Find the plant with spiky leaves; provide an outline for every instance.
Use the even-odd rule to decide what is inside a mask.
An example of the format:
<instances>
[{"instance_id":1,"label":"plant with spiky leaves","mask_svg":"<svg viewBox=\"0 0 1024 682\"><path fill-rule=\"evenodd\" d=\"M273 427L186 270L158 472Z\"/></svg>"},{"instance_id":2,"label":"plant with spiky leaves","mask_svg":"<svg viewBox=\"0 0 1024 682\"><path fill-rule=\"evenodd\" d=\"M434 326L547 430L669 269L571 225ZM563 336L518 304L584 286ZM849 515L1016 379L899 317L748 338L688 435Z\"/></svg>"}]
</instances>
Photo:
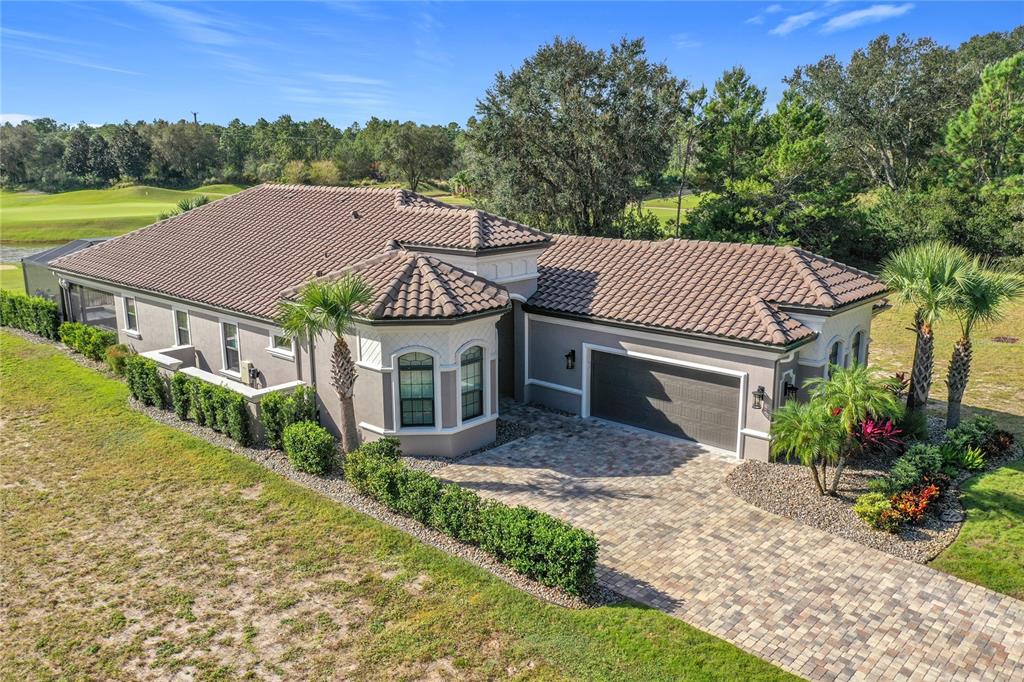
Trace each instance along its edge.
<instances>
[{"instance_id":1,"label":"plant with spiky leaves","mask_svg":"<svg viewBox=\"0 0 1024 682\"><path fill-rule=\"evenodd\" d=\"M843 435L837 422L821 401L799 402L794 400L786 403L773 414L770 432L771 438L771 452L774 459L794 460L807 467L820 495L826 495L828 488L828 465L837 463Z\"/></svg>"},{"instance_id":2,"label":"plant with spiky leaves","mask_svg":"<svg viewBox=\"0 0 1024 682\"><path fill-rule=\"evenodd\" d=\"M297 300L282 301L278 322L285 334L292 338L314 339L321 334L331 334L334 338L332 357L331 383L338 395L341 405L341 441L343 452L348 453L358 447L358 434L354 412L353 393L357 372L344 334L351 332L358 306L370 304L372 297L372 288L363 278L350 274L333 281L315 280L308 283L300 290Z\"/></svg>"}]
</instances>

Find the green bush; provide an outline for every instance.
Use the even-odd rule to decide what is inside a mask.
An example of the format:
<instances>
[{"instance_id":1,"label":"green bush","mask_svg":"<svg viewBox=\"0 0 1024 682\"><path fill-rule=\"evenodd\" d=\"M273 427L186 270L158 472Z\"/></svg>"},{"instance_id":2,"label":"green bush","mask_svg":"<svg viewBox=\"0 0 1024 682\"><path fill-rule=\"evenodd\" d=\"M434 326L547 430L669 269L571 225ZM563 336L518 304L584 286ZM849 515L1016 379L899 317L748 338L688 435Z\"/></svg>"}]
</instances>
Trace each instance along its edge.
<instances>
[{"instance_id":1,"label":"green bush","mask_svg":"<svg viewBox=\"0 0 1024 682\"><path fill-rule=\"evenodd\" d=\"M249 445L251 441L251 430L249 426L249 413L246 399L240 394L222 386L218 386L197 378L178 373L171 379L171 402L178 417L190 419L201 425L223 433L242 445Z\"/></svg>"},{"instance_id":2,"label":"green bush","mask_svg":"<svg viewBox=\"0 0 1024 682\"><path fill-rule=\"evenodd\" d=\"M871 491L890 496L919 484L927 476L932 477L942 473L944 468L944 450L937 446L918 443L911 446L904 455L895 460L887 475L871 480L868 485Z\"/></svg>"},{"instance_id":3,"label":"green bush","mask_svg":"<svg viewBox=\"0 0 1024 682\"><path fill-rule=\"evenodd\" d=\"M979 471L985 468L985 461L983 452L980 448L971 446L966 448L961 455L960 463L963 468L969 471Z\"/></svg>"},{"instance_id":4,"label":"green bush","mask_svg":"<svg viewBox=\"0 0 1024 682\"><path fill-rule=\"evenodd\" d=\"M129 347L123 344L115 344L107 348L105 354L106 363L111 372L118 376L124 377L125 373L125 361L131 354Z\"/></svg>"},{"instance_id":5,"label":"green bush","mask_svg":"<svg viewBox=\"0 0 1024 682\"><path fill-rule=\"evenodd\" d=\"M132 355L124 359L125 378L131 396L145 404L162 408L166 405L164 380L160 375L157 365L154 360L137 355Z\"/></svg>"},{"instance_id":6,"label":"green bush","mask_svg":"<svg viewBox=\"0 0 1024 682\"><path fill-rule=\"evenodd\" d=\"M853 508L856 514L871 527L889 532L895 532L903 523L901 516L892 507L889 497L879 492L870 492L858 497Z\"/></svg>"},{"instance_id":7,"label":"green bush","mask_svg":"<svg viewBox=\"0 0 1024 682\"><path fill-rule=\"evenodd\" d=\"M598 543L593 535L540 512L524 507L512 507L493 501L483 502L477 494L453 484L441 484L426 473L409 469L399 458L398 443L393 439L381 439L362 446L345 457L344 476L353 487L395 511L415 519L461 541L476 545L513 569L546 585L560 587L573 594L582 594L593 586Z\"/></svg>"},{"instance_id":8,"label":"green bush","mask_svg":"<svg viewBox=\"0 0 1024 682\"><path fill-rule=\"evenodd\" d=\"M285 429L291 424L304 421L317 422L316 393L312 387L297 387L289 396L279 393L272 393L265 396L260 400L260 420L264 430L267 444L276 449L282 449L283 445L282 437Z\"/></svg>"},{"instance_id":9,"label":"green bush","mask_svg":"<svg viewBox=\"0 0 1024 682\"><path fill-rule=\"evenodd\" d=\"M74 322L66 322L61 324L58 330L59 340L70 348L95 361L104 361L107 348L117 343L117 336L114 332Z\"/></svg>"},{"instance_id":10,"label":"green bush","mask_svg":"<svg viewBox=\"0 0 1024 682\"><path fill-rule=\"evenodd\" d=\"M328 431L317 424L310 422L297 422L285 428L283 435L284 448L293 466L300 471L308 473L321 475L330 471L336 450L334 439Z\"/></svg>"},{"instance_id":11,"label":"green bush","mask_svg":"<svg viewBox=\"0 0 1024 682\"><path fill-rule=\"evenodd\" d=\"M994 421L989 417L980 416L969 420L961 422L957 427L946 431L944 440L954 446L958 451L962 452L971 447L983 448L996 429Z\"/></svg>"},{"instance_id":12,"label":"green bush","mask_svg":"<svg viewBox=\"0 0 1024 682\"><path fill-rule=\"evenodd\" d=\"M922 410L906 410L903 415L898 421L897 426L903 431L902 437L909 440L921 440L928 437L928 425L926 413Z\"/></svg>"},{"instance_id":13,"label":"green bush","mask_svg":"<svg viewBox=\"0 0 1024 682\"><path fill-rule=\"evenodd\" d=\"M24 330L54 340L58 340L58 330L60 326L60 310L58 304L45 298L34 296L30 296L5 290L0 290L0 326L8 326Z\"/></svg>"},{"instance_id":14,"label":"green bush","mask_svg":"<svg viewBox=\"0 0 1024 682\"><path fill-rule=\"evenodd\" d=\"M189 418L190 408L190 386L191 378L187 375L180 372L175 372L171 379L170 385L171 401L172 406L175 413L180 419L184 420Z\"/></svg>"}]
</instances>

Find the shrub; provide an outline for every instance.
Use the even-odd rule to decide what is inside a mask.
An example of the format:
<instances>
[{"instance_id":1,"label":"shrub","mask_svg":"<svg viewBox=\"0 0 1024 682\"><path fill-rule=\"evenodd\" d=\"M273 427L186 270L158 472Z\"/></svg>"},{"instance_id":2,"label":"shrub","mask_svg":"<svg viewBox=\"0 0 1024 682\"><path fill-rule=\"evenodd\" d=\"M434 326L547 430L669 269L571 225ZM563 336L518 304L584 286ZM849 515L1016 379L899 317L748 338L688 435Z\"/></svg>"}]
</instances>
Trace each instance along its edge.
<instances>
[{"instance_id":1,"label":"shrub","mask_svg":"<svg viewBox=\"0 0 1024 682\"><path fill-rule=\"evenodd\" d=\"M131 354L130 348L123 344L115 344L107 348L105 354L106 363L111 372L118 376L125 376L125 361Z\"/></svg>"},{"instance_id":2,"label":"shrub","mask_svg":"<svg viewBox=\"0 0 1024 682\"><path fill-rule=\"evenodd\" d=\"M984 455L981 449L977 447L968 447L961 452L960 461L960 465L965 469L969 471L981 471L985 466L985 460Z\"/></svg>"},{"instance_id":3,"label":"shrub","mask_svg":"<svg viewBox=\"0 0 1024 682\"><path fill-rule=\"evenodd\" d=\"M917 486L909 490L898 492L890 501L892 509L911 522L916 524L922 521L929 505L940 493L939 488L933 484L922 486Z\"/></svg>"},{"instance_id":4,"label":"shrub","mask_svg":"<svg viewBox=\"0 0 1024 682\"><path fill-rule=\"evenodd\" d=\"M286 427L283 433L283 439L284 447L290 461L297 470L307 473L322 475L330 471L336 448L333 437L327 430L317 424L309 422L297 422Z\"/></svg>"},{"instance_id":5,"label":"shrub","mask_svg":"<svg viewBox=\"0 0 1024 682\"><path fill-rule=\"evenodd\" d=\"M260 400L260 420L265 433L267 444L276 449L282 449L283 445L282 437L285 428L294 423L304 421L313 422L317 421L316 397L315 388L302 386L295 389L292 394L286 395L279 393L272 393L265 396Z\"/></svg>"},{"instance_id":6,"label":"shrub","mask_svg":"<svg viewBox=\"0 0 1024 682\"><path fill-rule=\"evenodd\" d=\"M593 535L545 514L523 507L511 507L497 502L481 500L477 494L453 484L442 484L425 473L409 469L399 458L398 441L392 438L385 438L364 445L345 456L344 475L353 487L395 511L411 517L461 541L476 545L519 572L546 585L560 587L573 594L583 594L593 586L598 543Z\"/></svg>"},{"instance_id":7,"label":"shrub","mask_svg":"<svg viewBox=\"0 0 1024 682\"><path fill-rule=\"evenodd\" d=\"M995 430L995 424L991 418L980 416L960 423L955 429L946 430L945 440L961 451L969 447L982 448Z\"/></svg>"},{"instance_id":8,"label":"shrub","mask_svg":"<svg viewBox=\"0 0 1024 682\"><path fill-rule=\"evenodd\" d=\"M191 419L197 423L223 433L242 445L249 445L251 433L249 425L249 413L246 399L240 394L222 386L218 386L195 377L191 377L178 373L171 381L172 404L179 417ZM178 376L186 377L179 380Z\"/></svg>"},{"instance_id":9,"label":"shrub","mask_svg":"<svg viewBox=\"0 0 1024 682\"><path fill-rule=\"evenodd\" d=\"M1015 439L1013 434L1004 430L995 430L990 435L983 446L983 450L986 456L992 458L1001 456L1011 451L1015 444Z\"/></svg>"},{"instance_id":10,"label":"shrub","mask_svg":"<svg viewBox=\"0 0 1024 682\"><path fill-rule=\"evenodd\" d=\"M0 326L8 326L24 330L54 340L58 340L58 330L60 326L60 312L58 304L45 298L17 293L4 290L0 290Z\"/></svg>"},{"instance_id":11,"label":"shrub","mask_svg":"<svg viewBox=\"0 0 1024 682\"><path fill-rule=\"evenodd\" d=\"M898 426L902 431L904 436L911 440L919 440L927 438L928 434L928 429L927 416L923 410L907 410L898 422Z\"/></svg>"},{"instance_id":12,"label":"shrub","mask_svg":"<svg viewBox=\"0 0 1024 682\"><path fill-rule=\"evenodd\" d=\"M854 432L855 437L865 453L886 453L900 450L904 446L899 437L902 432L893 421L888 419L879 421L869 418L857 426Z\"/></svg>"},{"instance_id":13,"label":"shrub","mask_svg":"<svg viewBox=\"0 0 1024 682\"><path fill-rule=\"evenodd\" d=\"M893 509L889 497L879 492L869 492L858 497L853 508L858 517L875 529L893 532L899 529L903 522L901 515Z\"/></svg>"},{"instance_id":14,"label":"shrub","mask_svg":"<svg viewBox=\"0 0 1024 682\"><path fill-rule=\"evenodd\" d=\"M146 405L150 405L162 408L165 406L164 382L160 375L157 365L154 360L137 355L132 355L124 359L125 378L131 396Z\"/></svg>"},{"instance_id":15,"label":"shrub","mask_svg":"<svg viewBox=\"0 0 1024 682\"><path fill-rule=\"evenodd\" d=\"M170 385L171 401L174 412L182 420L188 419L189 415L190 395L190 382L193 380L188 376L180 372L175 372L171 379Z\"/></svg>"},{"instance_id":16,"label":"shrub","mask_svg":"<svg viewBox=\"0 0 1024 682\"><path fill-rule=\"evenodd\" d=\"M58 334L61 342L70 348L95 361L104 361L107 348L117 343L117 336L114 332L74 322L65 322L59 326Z\"/></svg>"},{"instance_id":17,"label":"shrub","mask_svg":"<svg viewBox=\"0 0 1024 682\"><path fill-rule=\"evenodd\" d=\"M918 443L910 447L907 452L895 461L887 475L871 480L868 485L871 491L881 493L887 496L891 496L920 484L926 478L934 478L940 476L943 472L945 460L944 450L937 446Z\"/></svg>"}]
</instances>

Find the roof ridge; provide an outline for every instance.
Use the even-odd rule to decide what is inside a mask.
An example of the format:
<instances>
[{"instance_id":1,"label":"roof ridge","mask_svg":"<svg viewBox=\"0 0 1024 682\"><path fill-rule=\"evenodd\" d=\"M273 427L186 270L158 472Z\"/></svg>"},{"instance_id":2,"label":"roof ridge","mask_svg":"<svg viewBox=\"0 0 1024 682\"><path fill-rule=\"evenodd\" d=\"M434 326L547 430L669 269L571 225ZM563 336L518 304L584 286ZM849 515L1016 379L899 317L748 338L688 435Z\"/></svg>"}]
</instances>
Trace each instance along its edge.
<instances>
[{"instance_id":1,"label":"roof ridge","mask_svg":"<svg viewBox=\"0 0 1024 682\"><path fill-rule=\"evenodd\" d=\"M755 314L761 323L769 333L772 343L783 345L788 341L788 335L779 317L783 314L773 306L765 299L755 294L750 296L748 300L751 304Z\"/></svg>"},{"instance_id":2,"label":"roof ridge","mask_svg":"<svg viewBox=\"0 0 1024 682\"><path fill-rule=\"evenodd\" d=\"M472 212L470 219L470 233L469 237L470 247L474 249L478 249L482 248L484 242L483 227L483 212L477 209Z\"/></svg>"},{"instance_id":3,"label":"roof ridge","mask_svg":"<svg viewBox=\"0 0 1024 682\"><path fill-rule=\"evenodd\" d=\"M379 295L373 305L369 310L369 318L382 316L387 307L389 301L396 297L401 288L411 274L416 265L416 255L409 253L405 263L397 275L392 277L390 283ZM392 251L381 255L392 258L396 252Z\"/></svg>"},{"instance_id":4,"label":"roof ridge","mask_svg":"<svg viewBox=\"0 0 1024 682\"><path fill-rule=\"evenodd\" d=\"M431 286L432 290L438 298L440 304L445 315L459 314L458 298L450 288L449 283L437 270L437 266L441 263L438 259L422 255L414 256L414 261L422 276Z\"/></svg>"},{"instance_id":5,"label":"roof ridge","mask_svg":"<svg viewBox=\"0 0 1024 682\"><path fill-rule=\"evenodd\" d=\"M789 263L794 266L806 284L810 287L816 298L816 302L820 305L831 308L838 307L841 303L829 289L826 283L808 263L805 259L809 254L805 251L796 247L788 246L781 249Z\"/></svg>"}]
</instances>

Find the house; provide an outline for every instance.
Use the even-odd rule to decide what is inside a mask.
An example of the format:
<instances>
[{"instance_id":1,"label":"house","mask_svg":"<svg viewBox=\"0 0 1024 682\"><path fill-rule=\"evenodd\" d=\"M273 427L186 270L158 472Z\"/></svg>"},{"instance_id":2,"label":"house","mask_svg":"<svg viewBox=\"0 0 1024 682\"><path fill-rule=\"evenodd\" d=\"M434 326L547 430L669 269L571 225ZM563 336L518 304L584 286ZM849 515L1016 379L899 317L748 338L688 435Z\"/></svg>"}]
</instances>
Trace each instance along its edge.
<instances>
[{"instance_id":1,"label":"house","mask_svg":"<svg viewBox=\"0 0 1024 682\"><path fill-rule=\"evenodd\" d=\"M694 440L746 458L767 459L771 410L829 367L867 360L871 321L886 289L874 276L797 248L674 240L651 242L551 235L482 211L450 206L404 190L262 185L52 261L72 319L91 322L114 316L121 341L157 360L166 370L182 371L230 386L250 399L305 383L317 386L323 424L339 434L340 404L330 385L331 338L289 340L274 323L281 301L295 296L304 281L359 273L373 287L374 301L363 309L348 341L358 368L354 405L362 439L397 435L409 453L455 455L494 441L500 396L540 403L586 417L596 417Z\"/></svg>"}]
</instances>

